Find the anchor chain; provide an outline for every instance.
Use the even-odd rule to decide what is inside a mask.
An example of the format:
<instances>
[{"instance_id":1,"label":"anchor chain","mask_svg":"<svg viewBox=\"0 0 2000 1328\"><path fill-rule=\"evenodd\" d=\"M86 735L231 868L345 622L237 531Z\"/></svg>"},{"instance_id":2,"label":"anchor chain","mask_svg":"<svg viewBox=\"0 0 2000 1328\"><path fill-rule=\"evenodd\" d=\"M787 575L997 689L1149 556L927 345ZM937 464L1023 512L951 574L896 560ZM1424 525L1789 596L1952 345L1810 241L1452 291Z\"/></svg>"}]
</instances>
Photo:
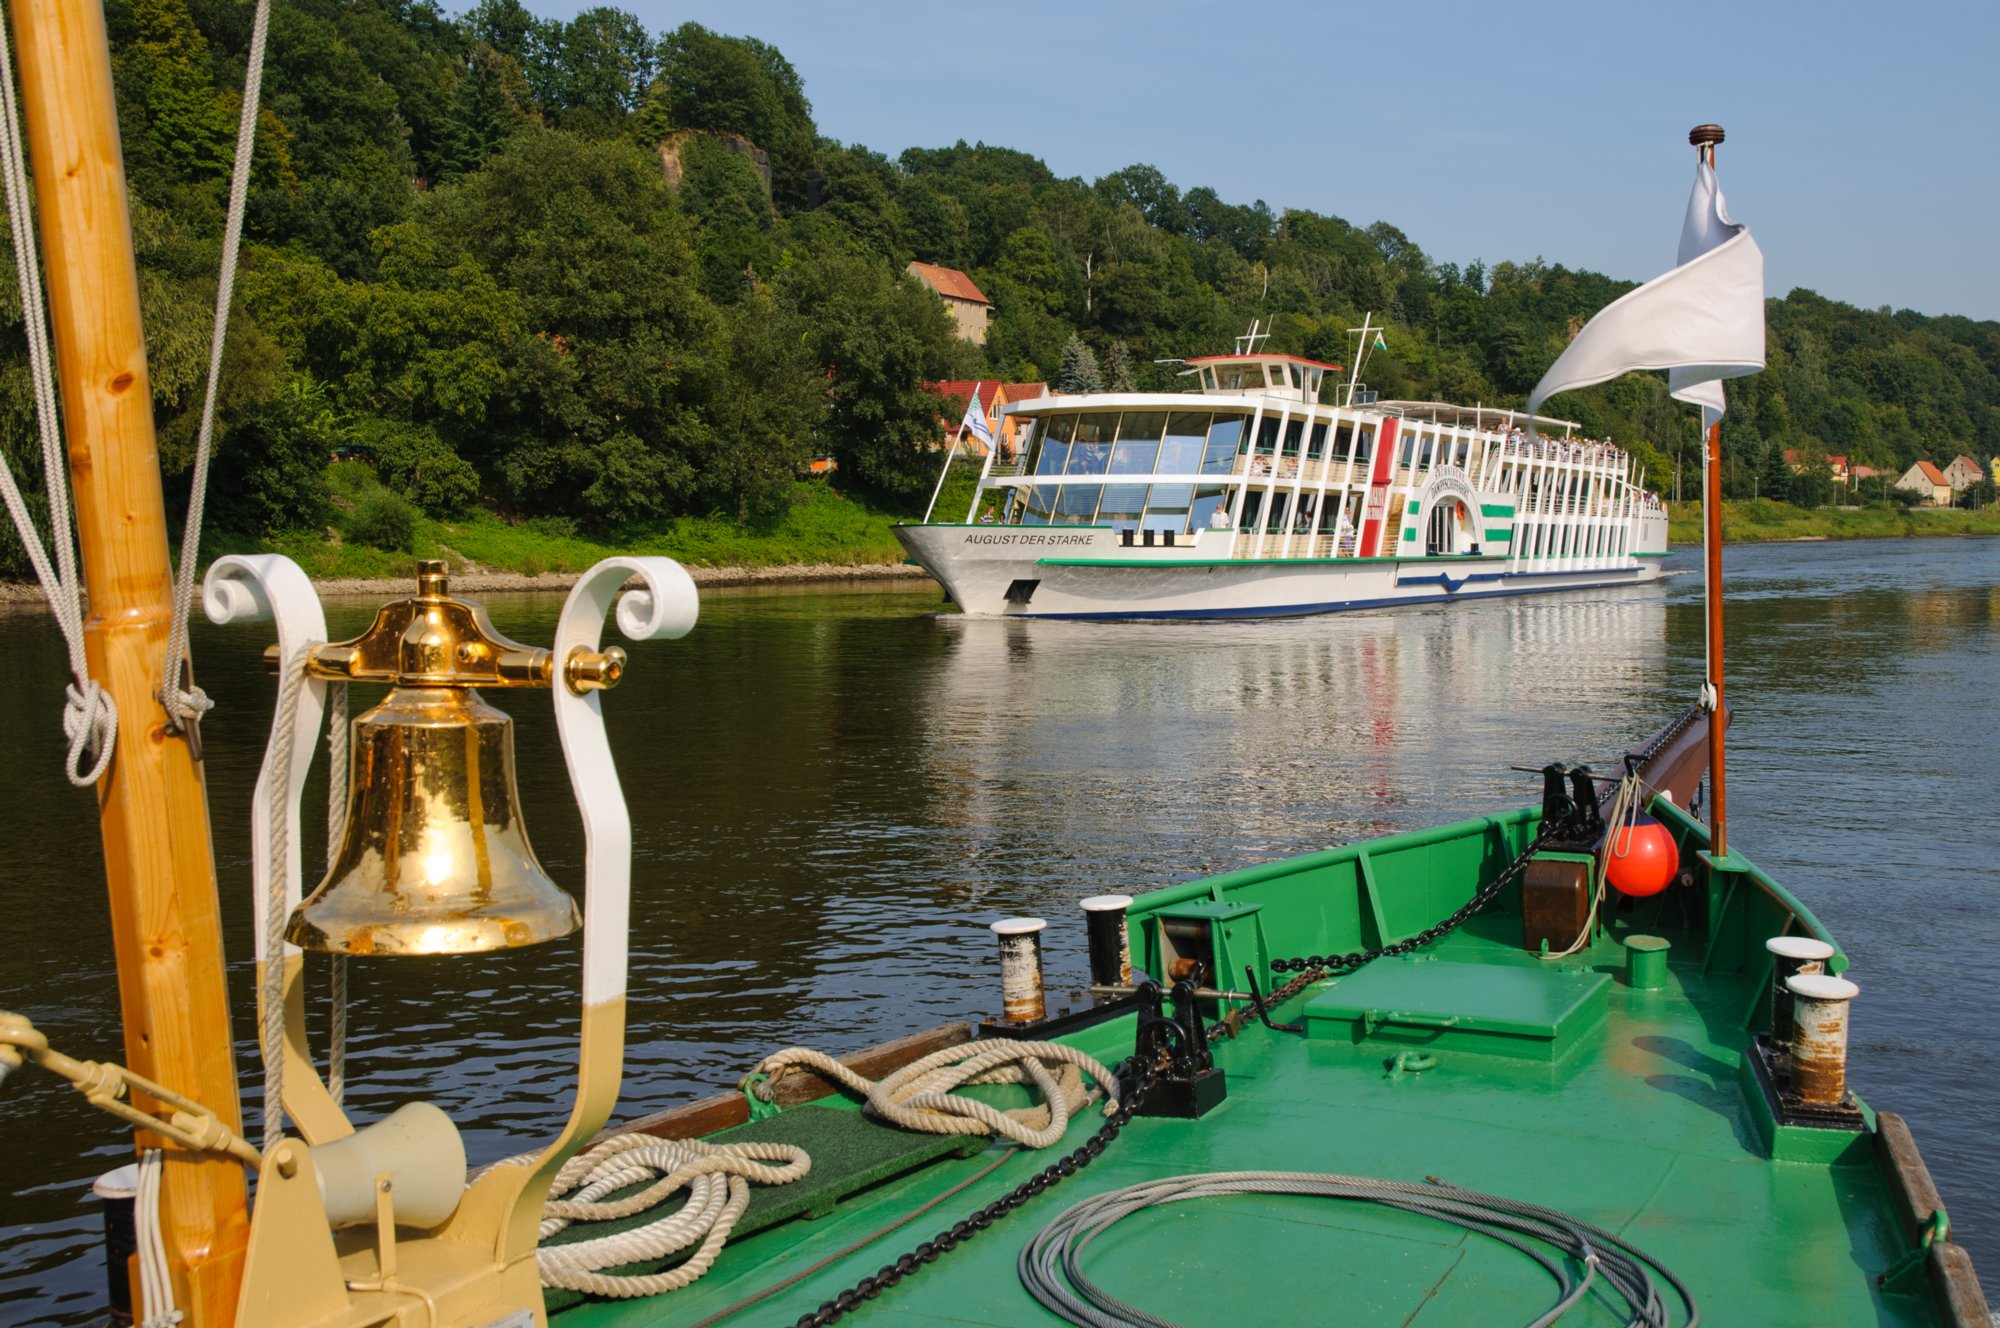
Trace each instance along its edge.
<instances>
[{"instance_id":1,"label":"anchor chain","mask_svg":"<svg viewBox=\"0 0 2000 1328\"><path fill-rule=\"evenodd\" d=\"M999 1198L871 1274L796 1321L795 1328L824 1328L943 1256L1022 1205L1088 1165L1103 1152L1129 1122L1151 1088L1159 1072L1158 1064L1148 1064L1135 1055L1122 1062L1115 1072L1120 1087L1118 1107L1090 1139Z\"/></svg>"}]
</instances>

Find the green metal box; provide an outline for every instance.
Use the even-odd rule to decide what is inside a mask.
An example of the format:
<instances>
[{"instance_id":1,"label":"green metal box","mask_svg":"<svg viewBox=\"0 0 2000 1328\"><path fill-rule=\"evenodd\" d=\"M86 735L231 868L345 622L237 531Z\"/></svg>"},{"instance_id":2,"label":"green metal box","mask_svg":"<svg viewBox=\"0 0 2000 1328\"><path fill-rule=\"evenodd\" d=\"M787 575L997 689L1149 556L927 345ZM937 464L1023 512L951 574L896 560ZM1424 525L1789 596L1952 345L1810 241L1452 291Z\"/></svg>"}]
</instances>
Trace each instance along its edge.
<instances>
[{"instance_id":1,"label":"green metal box","mask_svg":"<svg viewBox=\"0 0 2000 1328\"><path fill-rule=\"evenodd\" d=\"M1304 1011L1311 1038L1493 1055L1554 1062L1604 1019L1607 1007L1608 974L1548 963L1531 968L1515 965L1447 962L1414 955L1397 960L1379 960L1331 985L1308 1002Z\"/></svg>"}]
</instances>

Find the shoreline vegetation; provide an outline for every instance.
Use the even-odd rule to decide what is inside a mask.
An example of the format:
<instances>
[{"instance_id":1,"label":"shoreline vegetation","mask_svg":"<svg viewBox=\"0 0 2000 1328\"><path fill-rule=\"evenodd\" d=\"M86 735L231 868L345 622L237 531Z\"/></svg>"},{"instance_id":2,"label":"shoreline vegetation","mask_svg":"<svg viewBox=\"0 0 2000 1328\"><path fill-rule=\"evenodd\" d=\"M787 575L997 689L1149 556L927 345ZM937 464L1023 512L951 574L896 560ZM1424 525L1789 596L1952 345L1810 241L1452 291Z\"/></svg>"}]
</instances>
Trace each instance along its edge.
<instances>
[{"instance_id":1,"label":"shoreline vegetation","mask_svg":"<svg viewBox=\"0 0 2000 1328\"><path fill-rule=\"evenodd\" d=\"M1977 510L1888 506L1806 508L1787 503L1761 499L1745 501L1725 500L1723 508L1723 542L1742 543L1837 539L1914 538L1952 536L2000 536L2000 506ZM1669 503L1669 545L1699 545L1702 540L1702 513L1700 501Z\"/></svg>"},{"instance_id":2,"label":"shoreline vegetation","mask_svg":"<svg viewBox=\"0 0 2000 1328\"><path fill-rule=\"evenodd\" d=\"M894 582L928 577L906 561L889 528L903 518L841 497L815 483L792 511L763 531L747 531L721 519L682 519L615 539L588 537L546 522L507 523L488 512L476 512L461 521L422 522L409 552L397 553L317 537L293 536L259 542L214 540L209 554L279 552L298 560L324 596L388 596L407 593L417 558L443 558L451 565L454 587L467 594L562 592L600 558L623 554L663 554L682 561L698 584L708 588L853 581ZM1956 536L2000 536L2000 506L1977 511L1921 508L1810 509L1764 500L1725 504L1724 541L1736 543ZM1669 504L1671 544L1700 543L1700 502ZM40 587L32 582L0 580L0 603L41 603Z\"/></svg>"}]
</instances>

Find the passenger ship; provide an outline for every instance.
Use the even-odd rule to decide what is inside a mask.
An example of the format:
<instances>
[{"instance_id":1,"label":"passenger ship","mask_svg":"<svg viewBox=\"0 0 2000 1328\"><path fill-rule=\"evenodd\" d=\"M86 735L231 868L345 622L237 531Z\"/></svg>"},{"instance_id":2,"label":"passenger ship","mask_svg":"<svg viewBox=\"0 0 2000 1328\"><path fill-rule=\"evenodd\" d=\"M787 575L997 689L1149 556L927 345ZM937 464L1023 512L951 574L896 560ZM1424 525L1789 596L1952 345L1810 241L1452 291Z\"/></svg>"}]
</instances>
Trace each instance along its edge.
<instances>
[{"instance_id":1,"label":"passenger ship","mask_svg":"<svg viewBox=\"0 0 2000 1328\"><path fill-rule=\"evenodd\" d=\"M1659 578L1667 544L1667 513L1634 479L1628 453L1578 436L1578 425L1496 409L1414 401L1368 401L1350 376L1341 407L1321 404L1326 377L1341 367L1288 354L1255 353L1255 328L1233 354L1186 360L1193 393L1092 393L1020 403L1036 420L1027 442L1014 457L988 454L965 522L898 525L897 538L964 611L973 614L1081 618L1290 616L1406 603L1645 583Z\"/></svg>"}]
</instances>

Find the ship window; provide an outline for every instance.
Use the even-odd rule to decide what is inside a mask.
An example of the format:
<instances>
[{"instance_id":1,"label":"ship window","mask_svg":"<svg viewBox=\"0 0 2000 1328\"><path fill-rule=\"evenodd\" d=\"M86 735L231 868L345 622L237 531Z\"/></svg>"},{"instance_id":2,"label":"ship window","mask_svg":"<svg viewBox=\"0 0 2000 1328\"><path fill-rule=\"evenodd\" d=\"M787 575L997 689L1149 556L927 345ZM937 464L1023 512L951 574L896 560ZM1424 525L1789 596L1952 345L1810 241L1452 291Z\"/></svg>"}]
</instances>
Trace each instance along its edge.
<instances>
[{"instance_id":1,"label":"ship window","mask_svg":"<svg viewBox=\"0 0 2000 1328\"><path fill-rule=\"evenodd\" d=\"M1325 422L1313 423L1307 446L1307 455L1309 460L1322 460L1325 454L1325 443L1328 427Z\"/></svg>"},{"instance_id":2,"label":"ship window","mask_svg":"<svg viewBox=\"0 0 2000 1328\"><path fill-rule=\"evenodd\" d=\"M1264 387L1263 366L1255 364L1227 364L1218 367L1215 371L1221 389L1229 391L1255 390Z\"/></svg>"},{"instance_id":3,"label":"ship window","mask_svg":"<svg viewBox=\"0 0 2000 1328\"><path fill-rule=\"evenodd\" d=\"M1153 472L1165 423L1165 412L1128 412L1123 417L1118 440L1111 457L1110 474L1149 474Z\"/></svg>"},{"instance_id":4,"label":"ship window","mask_svg":"<svg viewBox=\"0 0 2000 1328\"><path fill-rule=\"evenodd\" d=\"M1201 379L1203 387L1208 390L1214 390L1216 386L1216 375L1213 368L1203 368L1201 372Z\"/></svg>"},{"instance_id":5,"label":"ship window","mask_svg":"<svg viewBox=\"0 0 2000 1328\"><path fill-rule=\"evenodd\" d=\"M1076 437L1071 449L1065 473L1075 475L1097 475L1105 473L1110 459L1111 441L1115 433L1118 417L1115 412L1082 415L1077 418Z\"/></svg>"},{"instance_id":6,"label":"ship window","mask_svg":"<svg viewBox=\"0 0 2000 1328\"><path fill-rule=\"evenodd\" d=\"M1211 417L1205 413L1175 412L1169 417L1156 471L1161 474L1195 474L1201 472L1204 441Z\"/></svg>"},{"instance_id":7,"label":"ship window","mask_svg":"<svg viewBox=\"0 0 2000 1328\"><path fill-rule=\"evenodd\" d=\"M1214 518L1213 514L1217 509L1226 507L1228 493L1222 486L1201 486L1196 492L1189 514L1189 530L1198 530L1209 528Z\"/></svg>"},{"instance_id":8,"label":"ship window","mask_svg":"<svg viewBox=\"0 0 2000 1328\"><path fill-rule=\"evenodd\" d=\"M1362 428L1358 434L1354 454L1354 462L1365 463L1371 459L1375 433L1374 428Z\"/></svg>"},{"instance_id":9,"label":"ship window","mask_svg":"<svg viewBox=\"0 0 2000 1328\"><path fill-rule=\"evenodd\" d=\"M1209 431L1202 467L1203 474L1228 474L1232 468L1246 422L1242 416L1217 416Z\"/></svg>"},{"instance_id":10,"label":"ship window","mask_svg":"<svg viewBox=\"0 0 2000 1328\"><path fill-rule=\"evenodd\" d=\"M1418 468L1425 468L1431 466L1437 441L1434 435L1422 435L1420 456L1418 463Z\"/></svg>"},{"instance_id":11,"label":"ship window","mask_svg":"<svg viewBox=\"0 0 2000 1328\"><path fill-rule=\"evenodd\" d=\"M1292 386L1301 388L1306 385L1306 371L1295 364L1289 364L1284 367L1290 371Z\"/></svg>"},{"instance_id":12,"label":"ship window","mask_svg":"<svg viewBox=\"0 0 2000 1328\"><path fill-rule=\"evenodd\" d=\"M1263 456L1272 456L1276 453L1279 431L1279 421L1276 417L1266 416L1262 420L1256 435L1254 453Z\"/></svg>"},{"instance_id":13,"label":"ship window","mask_svg":"<svg viewBox=\"0 0 2000 1328\"><path fill-rule=\"evenodd\" d=\"M1188 529L1188 510L1194 491L1192 485L1152 485L1141 528L1182 532Z\"/></svg>"},{"instance_id":14,"label":"ship window","mask_svg":"<svg viewBox=\"0 0 2000 1328\"><path fill-rule=\"evenodd\" d=\"M1051 418L1043 425L1039 435L1039 450L1032 473L1039 474L1061 474L1065 467L1074 429L1074 417L1065 415Z\"/></svg>"},{"instance_id":15,"label":"ship window","mask_svg":"<svg viewBox=\"0 0 2000 1328\"><path fill-rule=\"evenodd\" d=\"M1097 525L1116 525L1137 523L1145 506L1148 485L1115 484L1105 486L1097 515Z\"/></svg>"},{"instance_id":16,"label":"ship window","mask_svg":"<svg viewBox=\"0 0 2000 1328\"><path fill-rule=\"evenodd\" d=\"M1053 524L1064 525L1092 524L1103 486L1070 484L1062 486L1055 509Z\"/></svg>"},{"instance_id":17,"label":"ship window","mask_svg":"<svg viewBox=\"0 0 2000 1328\"><path fill-rule=\"evenodd\" d=\"M1287 457L1299 457L1305 422L1301 419L1289 421L1286 427L1282 454Z\"/></svg>"},{"instance_id":18,"label":"ship window","mask_svg":"<svg viewBox=\"0 0 2000 1328\"><path fill-rule=\"evenodd\" d=\"M1052 487L1036 487L1030 491L1021 519L1023 525L1046 525L1050 523L1053 501L1056 490Z\"/></svg>"}]
</instances>

